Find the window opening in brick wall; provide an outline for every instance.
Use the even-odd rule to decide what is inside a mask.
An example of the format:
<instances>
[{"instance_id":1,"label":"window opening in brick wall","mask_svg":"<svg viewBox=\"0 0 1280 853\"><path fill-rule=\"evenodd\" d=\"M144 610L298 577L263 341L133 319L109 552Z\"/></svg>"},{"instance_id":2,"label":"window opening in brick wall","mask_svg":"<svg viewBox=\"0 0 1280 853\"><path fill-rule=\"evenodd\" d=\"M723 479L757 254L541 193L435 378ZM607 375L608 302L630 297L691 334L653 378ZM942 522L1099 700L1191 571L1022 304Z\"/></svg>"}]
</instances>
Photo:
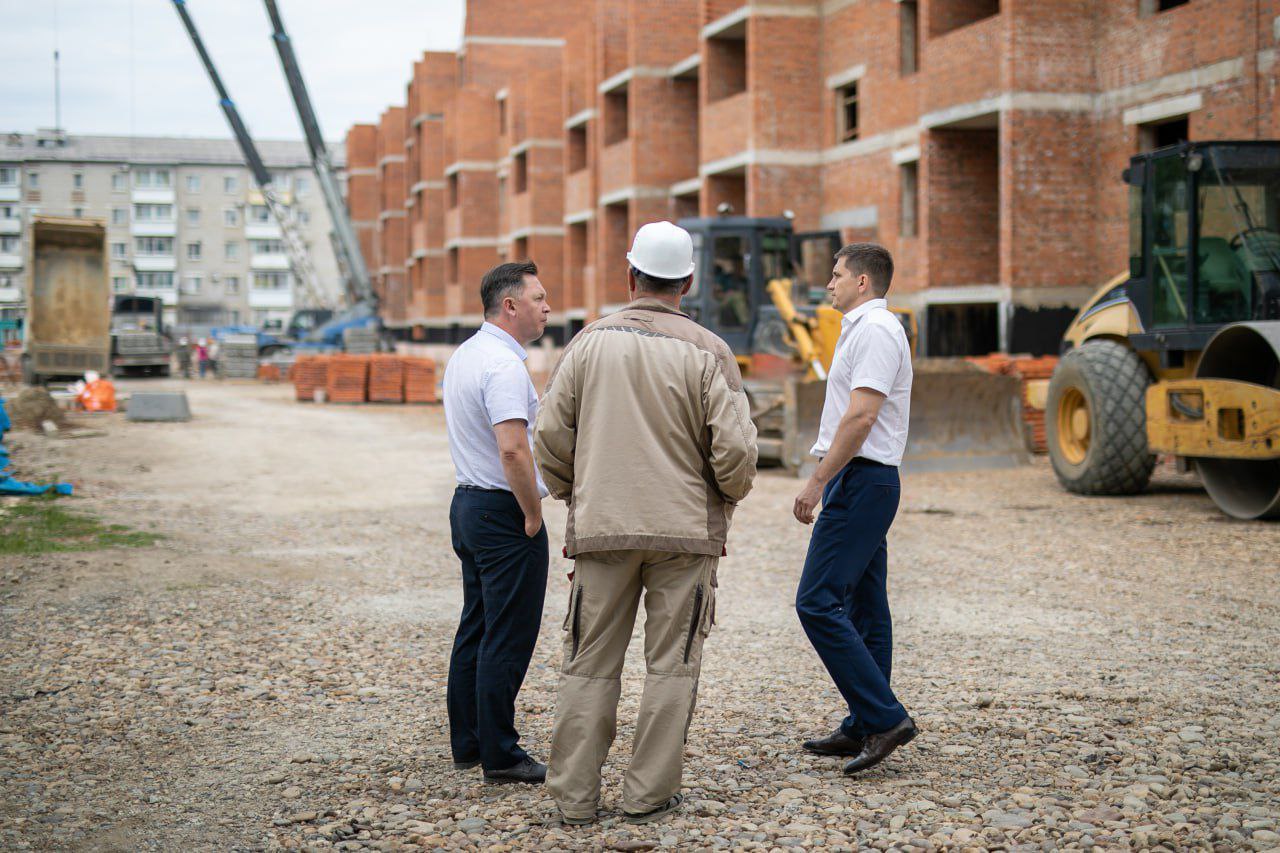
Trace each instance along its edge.
<instances>
[{"instance_id":1,"label":"window opening in brick wall","mask_svg":"<svg viewBox=\"0 0 1280 853\"><path fill-rule=\"evenodd\" d=\"M448 250L447 257L447 280L450 282L457 282L459 275L459 250L456 246Z\"/></svg>"},{"instance_id":2,"label":"window opening in brick wall","mask_svg":"<svg viewBox=\"0 0 1280 853\"><path fill-rule=\"evenodd\" d=\"M999 303L984 303L954 304L930 304L926 310L926 341L927 355L931 357L960 357L987 354L999 350Z\"/></svg>"},{"instance_id":3,"label":"window opening in brick wall","mask_svg":"<svg viewBox=\"0 0 1280 853\"><path fill-rule=\"evenodd\" d=\"M900 184L900 235L904 237L916 237L918 232L918 162L914 161L901 164L899 168Z\"/></svg>"},{"instance_id":4,"label":"window opening in brick wall","mask_svg":"<svg viewBox=\"0 0 1280 853\"><path fill-rule=\"evenodd\" d=\"M837 115L838 141L843 142L857 139L859 135L859 101L858 84L856 80L837 89Z\"/></svg>"},{"instance_id":5,"label":"window opening in brick wall","mask_svg":"<svg viewBox=\"0 0 1280 853\"><path fill-rule=\"evenodd\" d=\"M937 37L1001 13L999 0L936 0L929 4L930 25L929 30L931 37Z\"/></svg>"},{"instance_id":6,"label":"window opening in brick wall","mask_svg":"<svg viewBox=\"0 0 1280 853\"><path fill-rule=\"evenodd\" d=\"M507 134L508 130L507 105L507 101L504 97L498 100L499 128L499 133L503 135Z\"/></svg>"},{"instance_id":7,"label":"window opening in brick wall","mask_svg":"<svg viewBox=\"0 0 1280 853\"><path fill-rule=\"evenodd\" d=\"M1139 0L1139 15L1146 16L1170 10L1187 4L1191 0Z\"/></svg>"},{"instance_id":8,"label":"window opening in brick wall","mask_svg":"<svg viewBox=\"0 0 1280 853\"><path fill-rule=\"evenodd\" d=\"M448 208L453 209L458 206L459 191L458 180L458 173L454 172L448 176Z\"/></svg>"},{"instance_id":9,"label":"window opening in brick wall","mask_svg":"<svg viewBox=\"0 0 1280 853\"><path fill-rule=\"evenodd\" d=\"M568 134L568 170L570 174L583 170L587 165L587 132L586 125L582 124L569 129Z\"/></svg>"},{"instance_id":10,"label":"window opening in brick wall","mask_svg":"<svg viewBox=\"0 0 1280 853\"><path fill-rule=\"evenodd\" d=\"M707 60L708 102L714 102L747 91L747 42L745 36L739 37L715 37L707 40Z\"/></svg>"},{"instance_id":11,"label":"window opening in brick wall","mask_svg":"<svg viewBox=\"0 0 1280 853\"><path fill-rule=\"evenodd\" d=\"M611 91L605 95L603 120L604 134L603 144L607 146L623 141L629 137L629 119L628 114L629 106L627 89L623 88Z\"/></svg>"},{"instance_id":12,"label":"window opening in brick wall","mask_svg":"<svg viewBox=\"0 0 1280 853\"><path fill-rule=\"evenodd\" d=\"M576 222L569 225L567 231L567 257L565 282L567 286L564 296L568 304L581 304L584 300L584 290L587 259L587 249L588 239L587 222Z\"/></svg>"},{"instance_id":13,"label":"window opening in brick wall","mask_svg":"<svg viewBox=\"0 0 1280 853\"><path fill-rule=\"evenodd\" d=\"M513 168L514 194L519 195L527 192L528 163L527 152L522 152L513 158Z\"/></svg>"},{"instance_id":14,"label":"window opening in brick wall","mask_svg":"<svg viewBox=\"0 0 1280 853\"><path fill-rule=\"evenodd\" d=\"M1139 125L1138 130L1138 143L1140 152L1146 152L1155 150L1189 140L1189 121L1187 115L1169 120Z\"/></svg>"},{"instance_id":15,"label":"window opening in brick wall","mask_svg":"<svg viewBox=\"0 0 1280 853\"><path fill-rule=\"evenodd\" d=\"M512 255L515 260L520 261L527 260L529 256L528 253L528 240L524 237L516 238L512 243Z\"/></svg>"},{"instance_id":16,"label":"window opening in brick wall","mask_svg":"<svg viewBox=\"0 0 1280 853\"><path fill-rule=\"evenodd\" d=\"M918 69L919 37L919 20L918 3L914 0L902 0L899 4L900 40L900 74L905 75L914 74Z\"/></svg>"}]
</instances>

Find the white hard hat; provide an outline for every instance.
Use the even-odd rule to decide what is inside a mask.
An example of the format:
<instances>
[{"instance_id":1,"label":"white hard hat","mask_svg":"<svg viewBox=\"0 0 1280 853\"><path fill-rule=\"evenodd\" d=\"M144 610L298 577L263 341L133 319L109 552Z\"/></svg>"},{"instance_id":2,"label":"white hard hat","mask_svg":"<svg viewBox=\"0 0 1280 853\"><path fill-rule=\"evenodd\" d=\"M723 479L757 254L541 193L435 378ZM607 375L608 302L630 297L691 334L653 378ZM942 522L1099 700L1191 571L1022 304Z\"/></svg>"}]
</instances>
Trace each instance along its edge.
<instances>
[{"instance_id":1,"label":"white hard hat","mask_svg":"<svg viewBox=\"0 0 1280 853\"><path fill-rule=\"evenodd\" d=\"M631 251L626 256L631 265L640 271L656 278L669 279L684 279L693 273L695 266L693 256L693 244L691 236L686 230L666 220L645 224L636 233Z\"/></svg>"}]
</instances>

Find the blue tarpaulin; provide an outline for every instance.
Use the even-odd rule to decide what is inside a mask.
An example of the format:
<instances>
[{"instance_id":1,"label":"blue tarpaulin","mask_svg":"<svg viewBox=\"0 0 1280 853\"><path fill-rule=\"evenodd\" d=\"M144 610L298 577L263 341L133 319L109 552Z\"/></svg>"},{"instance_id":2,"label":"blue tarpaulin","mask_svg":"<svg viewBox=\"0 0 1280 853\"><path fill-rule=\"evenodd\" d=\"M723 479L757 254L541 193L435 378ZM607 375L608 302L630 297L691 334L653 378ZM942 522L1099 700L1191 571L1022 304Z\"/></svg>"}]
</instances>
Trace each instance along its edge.
<instances>
[{"instance_id":1,"label":"blue tarpaulin","mask_svg":"<svg viewBox=\"0 0 1280 853\"><path fill-rule=\"evenodd\" d=\"M61 495L72 495L73 487L69 484L61 483L49 485L39 485L14 479L9 475L10 461L9 453L3 442L4 435L12 425L5 409L4 398L0 397L0 495L39 495L52 491Z\"/></svg>"}]
</instances>

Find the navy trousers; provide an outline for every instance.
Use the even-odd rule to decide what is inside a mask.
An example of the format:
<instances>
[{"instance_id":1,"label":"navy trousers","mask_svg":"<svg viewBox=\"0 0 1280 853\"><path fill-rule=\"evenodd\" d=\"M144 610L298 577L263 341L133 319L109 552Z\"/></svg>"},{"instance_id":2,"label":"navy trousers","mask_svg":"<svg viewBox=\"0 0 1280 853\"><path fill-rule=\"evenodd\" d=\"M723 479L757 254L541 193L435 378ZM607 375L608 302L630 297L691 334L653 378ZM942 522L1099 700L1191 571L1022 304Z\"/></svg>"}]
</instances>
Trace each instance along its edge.
<instances>
[{"instance_id":1,"label":"navy trousers","mask_svg":"<svg viewBox=\"0 0 1280 853\"><path fill-rule=\"evenodd\" d=\"M815 523L796 598L796 609L804 630L850 710L841 727L849 737L882 732L899 724L908 715L889 687L892 658L892 628L887 596L887 553L886 534L896 514L900 493L898 468L856 458L825 486L823 505Z\"/></svg>"},{"instance_id":2,"label":"navy trousers","mask_svg":"<svg viewBox=\"0 0 1280 853\"><path fill-rule=\"evenodd\" d=\"M535 537L525 536L523 513L511 492L460 487L455 492L450 511L451 543L462 564L463 608L451 655L447 691L452 757L457 763L480 760L485 770L506 770L525 758L514 723L514 702L527 672L539 632L548 572L548 541L545 524Z\"/></svg>"}]
</instances>

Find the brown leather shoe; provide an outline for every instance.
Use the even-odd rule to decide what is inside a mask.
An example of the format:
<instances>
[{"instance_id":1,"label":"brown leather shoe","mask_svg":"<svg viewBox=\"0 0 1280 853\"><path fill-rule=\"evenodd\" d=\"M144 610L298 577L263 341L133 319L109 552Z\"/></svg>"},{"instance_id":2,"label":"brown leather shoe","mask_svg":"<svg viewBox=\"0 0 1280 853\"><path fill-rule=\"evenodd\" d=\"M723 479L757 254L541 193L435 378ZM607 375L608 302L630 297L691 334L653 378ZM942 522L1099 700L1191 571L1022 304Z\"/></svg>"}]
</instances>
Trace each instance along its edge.
<instances>
[{"instance_id":1,"label":"brown leather shoe","mask_svg":"<svg viewBox=\"0 0 1280 853\"><path fill-rule=\"evenodd\" d=\"M804 749L814 754L826 756L857 756L862 750L865 743L865 737L850 737L844 733L842 729L837 728L833 733L823 738L807 740L803 744Z\"/></svg>"},{"instance_id":2,"label":"brown leather shoe","mask_svg":"<svg viewBox=\"0 0 1280 853\"><path fill-rule=\"evenodd\" d=\"M895 749L911 741L919 733L913 721L909 716L889 731L867 735L863 748L855 758L846 764L843 771L845 775L852 775L877 765L890 755Z\"/></svg>"}]
</instances>

